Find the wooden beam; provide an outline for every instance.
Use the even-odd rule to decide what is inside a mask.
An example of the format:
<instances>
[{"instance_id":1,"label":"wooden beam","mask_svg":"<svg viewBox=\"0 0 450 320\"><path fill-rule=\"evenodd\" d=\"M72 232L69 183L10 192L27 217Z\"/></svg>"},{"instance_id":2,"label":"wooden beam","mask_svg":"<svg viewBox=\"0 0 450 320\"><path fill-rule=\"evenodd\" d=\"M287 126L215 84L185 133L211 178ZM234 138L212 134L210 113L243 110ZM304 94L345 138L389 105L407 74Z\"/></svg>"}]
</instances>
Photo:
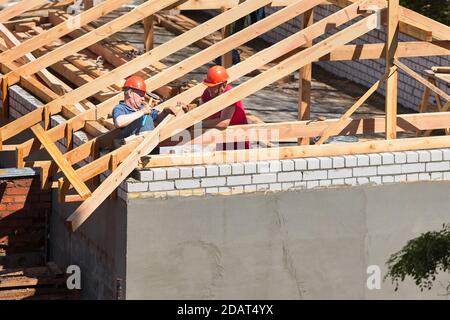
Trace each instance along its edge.
<instances>
[{"instance_id":1,"label":"wooden beam","mask_svg":"<svg viewBox=\"0 0 450 320\"><path fill-rule=\"evenodd\" d=\"M67 161L61 153L56 146L51 140L48 135L43 128L39 125L34 125L31 129L35 135L39 140L45 148L49 154L72 184L82 198L87 199L91 195L90 191L83 181L80 180L75 171L72 167Z\"/></svg>"},{"instance_id":2,"label":"wooden beam","mask_svg":"<svg viewBox=\"0 0 450 320\"><path fill-rule=\"evenodd\" d=\"M223 67L228 69L229 68L233 65L232 51L228 51L230 52L227 52L221 56L221 64ZM222 29L221 31L222 41L231 35L231 25L228 25L223 28ZM222 9L222 12L224 12L228 9Z\"/></svg>"},{"instance_id":3,"label":"wooden beam","mask_svg":"<svg viewBox=\"0 0 450 320\"><path fill-rule=\"evenodd\" d=\"M436 21L407 8L399 6L399 31L423 41L428 41L431 33L433 40L450 40L450 27ZM359 0L326 0L340 7L344 7L358 1Z\"/></svg>"},{"instance_id":4,"label":"wooden beam","mask_svg":"<svg viewBox=\"0 0 450 320\"><path fill-rule=\"evenodd\" d=\"M229 69L230 81L231 82L266 64L278 57L291 51L292 49L302 45L309 39L313 39L334 28L334 26L340 26L352 19L358 16L358 5L353 5L323 19L312 26L285 39L264 50L257 53L248 59ZM179 100L189 103L198 96L200 96L204 89L204 85L200 84L163 103L158 106L160 110L165 107L175 103ZM86 119L91 119L95 117L95 113L91 110L83 113L69 120L72 124L75 131L83 127ZM120 100L121 96L117 96L117 100L111 99L97 106L98 117L106 116L112 109L115 104ZM48 131L54 141L61 139L64 135L64 126L60 125ZM26 145L25 154L28 154L37 147L39 148L37 143L33 139L23 143Z\"/></svg>"},{"instance_id":5,"label":"wooden beam","mask_svg":"<svg viewBox=\"0 0 450 320\"><path fill-rule=\"evenodd\" d=\"M364 44L362 45L347 45L337 49L325 56L319 59L321 61L339 61L358 60L381 59L385 58L385 44ZM450 55L450 41L439 41L430 43L422 42L400 42L397 52L398 58L416 57L435 56L443 56Z\"/></svg>"},{"instance_id":6,"label":"wooden beam","mask_svg":"<svg viewBox=\"0 0 450 320\"><path fill-rule=\"evenodd\" d=\"M394 60L397 56L399 25L399 0L388 0L388 23L386 39L386 56L385 60L386 66L386 74L390 74L392 75L387 79L386 84L386 140L396 139L396 129L397 105L398 83L398 73L394 69Z\"/></svg>"},{"instance_id":7,"label":"wooden beam","mask_svg":"<svg viewBox=\"0 0 450 320\"><path fill-rule=\"evenodd\" d=\"M221 110L226 106L238 101L296 70L326 54L334 49L363 35L376 27L376 16L372 15L335 34L313 46L302 51L287 59L280 63L275 67L251 79L231 90L202 105L202 108L197 108L191 111L185 116L175 119L164 128L162 128L160 134L163 140L170 137Z\"/></svg>"},{"instance_id":8,"label":"wooden beam","mask_svg":"<svg viewBox=\"0 0 450 320\"><path fill-rule=\"evenodd\" d=\"M47 0L39 0L27 1L23 0L7 8L0 11L0 23L6 22L7 21L25 12L42 5L49 3L49 1Z\"/></svg>"},{"instance_id":9,"label":"wooden beam","mask_svg":"<svg viewBox=\"0 0 450 320\"><path fill-rule=\"evenodd\" d=\"M50 29L26 41L7 51L0 54L0 63L3 63L7 61L13 61L21 57L27 53L29 53L45 45L49 44L53 41L66 35L74 29L85 25L90 22L95 20L127 3L130 0L108 0L110 1L105 1L99 4L90 10L83 12L76 16L70 16L69 19L60 24L56 25Z\"/></svg>"},{"instance_id":10,"label":"wooden beam","mask_svg":"<svg viewBox=\"0 0 450 320\"><path fill-rule=\"evenodd\" d=\"M116 170L111 173L93 193L93 196L83 202L67 220L66 219L69 228L72 232L76 230L94 211L121 183L135 168L141 156L147 154L153 150L158 144L160 142L159 135L160 130L166 126L172 120L172 116L168 116L151 132L147 134L143 140L133 152L128 156L126 160L121 163Z\"/></svg>"},{"instance_id":11,"label":"wooden beam","mask_svg":"<svg viewBox=\"0 0 450 320\"><path fill-rule=\"evenodd\" d=\"M67 92L68 87L46 69L42 69L37 73L40 78L55 92L61 95ZM9 47L13 47L19 45L21 42L15 37L13 33L2 24L0 22L0 33L6 42ZM36 59L31 53L27 53L23 59L27 62L35 61Z\"/></svg>"},{"instance_id":12,"label":"wooden beam","mask_svg":"<svg viewBox=\"0 0 450 320\"><path fill-rule=\"evenodd\" d=\"M46 109L52 114L60 112L62 105L71 104L87 97L94 93L101 88L103 88L141 69L155 61L157 61L181 49L195 41L203 37L240 17L245 15L262 6L270 2L270 0L253 0L245 2L241 5L230 10L216 17L212 18L206 27L202 25L178 37L159 46L147 53L127 63L83 86L72 91L40 108ZM5 126L1 129L6 137L11 134L17 134L20 132L13 128L14 124L12 123ZM117 96L108 100L103 103L115 104L121 99L122 94L118 94ZM24 122L30 120L33 112L38 113L38 109L22 117ZM50 53L36 60L37 61L59 50L59 48ZM146 80L154 85L153 80ZM160 0L156 2L152 2L155 6ZM157 86L163 86L159 82ZM30 125L36 124L30 121Z\"/></svg>"},{"instance_id":13,"label":"wooden beam","mask_svg":"<svg viewBox=\"0 0 450 320\"><path fill-rule=\"evenodd\" d=\"M395 59L394 62L395 65L402 70L411 77L430 89L431 90L449 102L450 100L450 95L445 92L430 82L408 67L397 59ZM446 111L448 110L443 110Z\"/></svg>"},{"instance_id":14,"label":"wooden beam","mask_svg":"<svg viewBox=\"0 0 450 320\"><path fill-rule=\"evenodd\" d=\"M155 167L203 165L253 161L289 159L315 157L325 157L374 153L404 151L423 150L445 148L450 148L450 136L439 136L437 137L414 138L391 140L377 140L364 142L321 145L301 146L261 149L240 150L232 151L220 151L207 155L203 154L199 155L165 155L151 156L144 167L148 168Z\"/></svg>"},{"instance_id":15,"label":"wooden beam","mask_svg":"<svg viewBox=\"0 0 450 320\"><path fill-rule=\"evenodd\" d=\"M335 123L326 129L322 134L320 140L315 144L319 145L323 144L329 137L335 134L340 131L340 129L345 121L350 118L350 117L358 108L364 104L367 100L380 86L389 76L392 76L392 73L390 75L386 75L381 79L374 83L368 91L354 104L349 108L339 120L339 121ZM396 72L398 68L391 68L391 72ZM397 128L394 129L397 131Z\"/></svg>"},{"instance_id":16,"label":"wooden beam","mask_svg":"<svg viewBox=\"0 0 450 320\"><path fill-rule=\"evenodd\" d=\"M94 7L94 0L84 0L84 10L86 10L90 9Z\"/></svg>"},{"instance_id":17,"label":"wooden beam","mask_svg":"<svg viewBox=\"0 0 450 320\"><path fill-rule=\"evenodd\" d=\"M132 61L117 68L110 73L98 78L82 87L78 88L40 108L47 110L52 114L60 112L63 105L72 104L89 96L100 88L103 88L143 68L148 65L153 61L157 61L184 47L218 29L236 19L249 13L263 5L269 3L271 0L263 0L259 1L249 1L216 17L212 18L206 27L202 25L178 37L159 46L147 53L136 58ZM17 134L20 132L13 128L13 123L4 126L1 130L6 137L10 134ZM118 94L117 96L108 100L103 103L115 104L121 99L122 94ZM37 113L39 108L22 117L23 121L31 120L33 112ZM67 46L67 45L57 49L41 58L36 60L37 61ZM152 4L156 5L161 0L158 0ZM30 121L30 125L36 124ZM151 6L154 11L155 6Z\"/></svg>"},{"instance_id":18,"label":"wooden beam","mask_svg":"<svg viewBox=\"0 0 450 320\"><path fill-rule=\"evenodd\" d=\"M312 63L305 66L299 70L299 90L298 113L298 118L301 122L301 120L310 120L311 94L312 68ZM302 30L307 28L314 24L314 9L310 9L304 13L301 18L301 28ZM309 145L309 139L299 139L298 142L299 145ZM304 47L307 48L312 46L312 41L308 41Z\"/></svg>"},{"instance_id":19,"label":"wooden beam","mask_svg":"<svg viewBox=\"0 0 450 320\"><path fill-rule=\"evenodd\" d=\"M36 60L21 67L7 74L10 85L19 81L20 76L29 75L33 74L39 70L47 67L55 62L81 50L103 39L116 32L121 30L166 7L180 0L156 0L154 1L146 2L127 13L109 22L80 38L76 39L69 43Z\"/></svg>"},{"instance_id":20,"label":"wooden beam","mask_svg":"<svg viewBox=\"0 0 450 320\"><path fill-rule=\"evenodd\" d=\"M162 141L176 134L182 130L189 127L207 117L219 111L229 104L242 99L246 96L255 92L275 81L287 75L297 69L332 50L360 36L375 27L375 16L371 16L358 22L350 27L307 49L285 60L278 65L242 84L237 88L225 93L206 103L200 108L194 109L187 114L174 119L166 126L161 128L159 134ZM76 171L80 176L84 180L96 175L107 165L108 158L103 157L91 163ZM127 146L124 146L115 152L127 148Z\"/></svg>"},{"instance_id":21,"label":"wooden beam","mask_svg":"<svg viewBox=\"0 0 450 320\"><path fill-rule=\"evenodd\" d=\"M144 47L147 52L153 49L154 47L154 15L151 15L143 20L144 28Z\"/></svg>"}]
</instances>

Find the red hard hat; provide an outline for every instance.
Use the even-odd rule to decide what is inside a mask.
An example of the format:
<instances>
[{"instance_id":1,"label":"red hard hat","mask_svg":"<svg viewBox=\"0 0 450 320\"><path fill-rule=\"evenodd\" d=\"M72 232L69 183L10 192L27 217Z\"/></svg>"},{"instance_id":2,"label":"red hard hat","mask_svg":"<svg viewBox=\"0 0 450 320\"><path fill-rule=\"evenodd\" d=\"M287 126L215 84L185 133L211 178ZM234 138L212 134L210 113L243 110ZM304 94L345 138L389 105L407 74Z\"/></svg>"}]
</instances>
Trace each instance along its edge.
<instances>
[{"instance_id":1,"label":"red hard hat","mask_svg":"<svg viewBox=\"0 0 450 320\"><path fill-rule=\"evenodd\" d=\"M218 65L211 67L208 71L207 76L203 83L208 86L215 86L224 82L228 81L229 77L229 76L226 69L223 66Z\"/></svg>"},{"instance_id":2,"label":"red hard hat","mask_svg":"<svg viewBox=\"0 0 450 320\"><path fill-rule=\"evenodd\" d=\"M144 79L139 76L130 76L125 82L123 89L130 88L146 92L146 85Z\"/></svg>"}]
</instances>

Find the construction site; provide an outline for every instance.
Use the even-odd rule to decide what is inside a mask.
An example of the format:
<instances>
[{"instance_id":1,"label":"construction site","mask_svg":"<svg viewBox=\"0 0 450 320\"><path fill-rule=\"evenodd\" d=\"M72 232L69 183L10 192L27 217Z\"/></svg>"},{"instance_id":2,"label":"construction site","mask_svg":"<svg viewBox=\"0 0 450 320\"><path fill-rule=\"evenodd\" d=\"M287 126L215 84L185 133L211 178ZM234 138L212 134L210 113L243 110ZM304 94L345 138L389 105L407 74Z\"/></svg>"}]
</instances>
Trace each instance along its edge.
<instances>
[{"instance_id":1,"label":"construction site","mask_svg":"<svg viewBox=\"0 0 450 320\"><path fill-rule=\"evenodd\" d=\"M105 299L109 300L166 299L448 299L438 285L423 292L408 278L396 291L389 279L374 288L367 284L374 265L384 278L389 257L413 238L450 221L450 26L400 5L399 0L147 0L0 0L0 76L1 80L0 161L0 300L31 299ZM121 118L143 127L154 117L151 130L123 135L128 124L121 126ZM79 270L81 287L68 288L72 273L67 270ZM128 102L135 94L143 103L133 110ZM211 70L220 70L225 77L217 83ZM450 274L442 272L437 279L449 283ZM242 122L236 122L238 111L242 111ZM121 105L127 112L117 117ZM130 81L142 79L135 87Z\"/></svg>"}]
</instances>

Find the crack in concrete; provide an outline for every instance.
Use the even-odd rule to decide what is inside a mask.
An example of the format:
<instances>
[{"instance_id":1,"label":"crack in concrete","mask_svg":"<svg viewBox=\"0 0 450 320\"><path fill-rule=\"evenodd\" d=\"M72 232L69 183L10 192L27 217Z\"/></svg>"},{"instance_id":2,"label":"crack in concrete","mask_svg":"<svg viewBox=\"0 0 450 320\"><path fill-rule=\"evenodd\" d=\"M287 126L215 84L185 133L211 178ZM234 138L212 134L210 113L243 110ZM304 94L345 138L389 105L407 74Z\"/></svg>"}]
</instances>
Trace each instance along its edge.
<instances>
[{"instance_id":1,"label":"crack in concrete","mask_svg":"<svg viewBox=\"0 0 450 320\"><path fill-rule=\"evenodd\" d=\"M292 255L290 250L289 241L289 236L288 231L286 225L286 220L284 216L279 212L277 200L275 200L275 204L274 211L276 215L276 221L280 229L280 234L282 243L283 257L283 265L286 269L295 282L297 290L299 297L299 299L303 299L303 295L301 286L302 284L298 277L297 272Z\"/></svg>"}]
</instances>

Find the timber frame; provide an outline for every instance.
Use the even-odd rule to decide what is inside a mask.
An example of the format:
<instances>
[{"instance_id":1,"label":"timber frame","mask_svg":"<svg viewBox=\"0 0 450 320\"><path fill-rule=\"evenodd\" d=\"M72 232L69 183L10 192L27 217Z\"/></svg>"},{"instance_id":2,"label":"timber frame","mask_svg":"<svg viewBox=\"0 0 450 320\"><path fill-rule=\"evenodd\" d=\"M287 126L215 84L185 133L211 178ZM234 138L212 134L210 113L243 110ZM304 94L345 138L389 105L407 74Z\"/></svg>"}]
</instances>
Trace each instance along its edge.
<instances>
[{"instance_id":1,"label":"timber frame","mask_svg":"<svg viewBox=\"0 0 450 320\"><path fill-rule=\"evenodd\" d=\"M147 1L125 14L95 29L90 25L97 19L127 4L128 0L107 0L95 6L89 0L79 16L70 16L59 10L74 1L22 1L0 12L0 33L4 41L0 46L2 117L8 119L8 87L18 83L47 103L0 128L0 152L15 152L17 167L41 167L42 188L58 188L61 201L77 201L82 203L66 221L70 230L75 231L122 182L137 167L151 167L334 155L450 147L450 136L397 139L397 133L448 129L450 120L450 95L404 65L399 59L409 57L450 55L450 28L399 5L399 0L157 0ZM177 117L168 116L152 131L139 136L116 149L100 155L99 149L111 146L118 133L110 119L112 108L122 99L120 89L124 79L133 74L140 74L146 78L148 91L167 92L167 86L181 77L217 58L222 56L222 63L229 67L230 83L259 70L256 75L240 85L199 107ZM231 127L223 131L211 130L197 134L189 142L199 144L236 141L236 137L268 142L296 142L298 146L218 152L205 156L147 155L158 145L224 108L291 74L300 69L299 121L267 124L263 123ZM386 64L385 75L378 81L338 119L309 122L311 67L315 61L341 61L385 58ZM397 115L398 70L404 71L446 101L441 113L429 113ZM153 25L161 12L172 10L222 9L220 14L159 46L153 47ZM230 51L299 15L304 17L298 32L232 66L230 60ZM100 42L106 43L117 32L137 22L144 22L146 52L130 60L125 59L120 47L110 47L112 51L106 51ZM386 116L355 120L352 115L384 82L386 86ZM47 30L24 23L27 32L10 32L10 20L28 11L49 8L49 19L54 26ZM160 60L192 44L198 44L213 33L223 32L220 41L202 47L201 51L172 66L163 65ZM227 27L236 20L266 5L281 7L278 11L234 34L230 35ZM200 96L205 88L203 84L191 83L186 90L166 95L167 100L157 106L159 110L181 101L188 104ZM336 135L383 133L386 139L342 144L324 144L329 137ZM386 43L355 45L348 43L381 26L387 27ZM114 68L108 71L93 68L78 54L88 49L105 57ZM325 3L337 5L341 10L315 23L312 18L315 7ZM73 133L80 130L88 131L93 138L77 147L73 147ZM8 144L8 140L26 130L31 130L35 137L20 144ZM68 74L77 87L73 89L49 72L47 68L59 74ZM42 161L33 161L28 158L41 149L46 149L51 159ZM62 113L69 120L51 128L51 116ZM417 39L409 42L398 42L399 31ZM337 27L339 31L317 43L312 41ZM65 137L66 152L59 151L54 143ZM308 145L311 137L321 137L315 145ZM89 163L77 169L76 164L89 159ZM111 172L100 184L99 177L106 172ZM61 40L69 36L73 38L69 43ZM82 76L74 76L76 70L84 72ZM72 188L77 194L67 194Z\"/></svg>"}]
</instances>

